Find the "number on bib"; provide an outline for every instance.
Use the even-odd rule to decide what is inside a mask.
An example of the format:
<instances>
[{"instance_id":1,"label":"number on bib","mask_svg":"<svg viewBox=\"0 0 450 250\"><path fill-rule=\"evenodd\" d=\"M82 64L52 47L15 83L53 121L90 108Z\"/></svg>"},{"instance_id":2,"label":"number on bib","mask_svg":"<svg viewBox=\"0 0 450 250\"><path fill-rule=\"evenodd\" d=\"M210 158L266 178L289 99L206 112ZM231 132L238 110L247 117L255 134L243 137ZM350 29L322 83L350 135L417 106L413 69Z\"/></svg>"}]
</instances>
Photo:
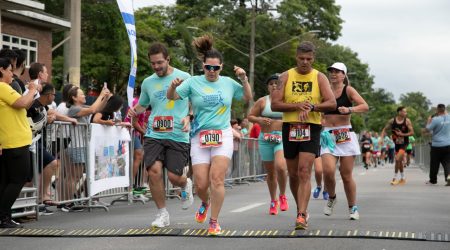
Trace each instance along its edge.
<instances>
[{"instance_id":1,"label":"number on bib","mask_svg":"<svg viewBox=\"0 0 450 250\"><path fill-rule=\"evenodd\" d=\"M265 133L264 132L263 137L264 141L271 143L275 143L278 144L282 142L282 136L277 134Z\"/></svg>"},{"instance_id":2,"label":"number on bib","mask_svg":"<svg viewBox=\"0 0 450 250\"><path fill-rule=\"evenodd\" d=\"M200 142L200 146L201 148L214 147L220 147L222 144L222 130L201 130L199 136Z\"/></svg>"},{"instance_id":3,"label":"number on bib","mask_svg":"<svg viewBox=\"0 0 450 250\"><path fill-rule=\"evenodd\" d=\"M173 131L174 124L173 120L173 116L156 116L153 121L153 130L157 132L169 132Z\"/></svg>"},{"instance_id":4,"label":"number on bib","mask_svg":"<svg viewBox=\"0 0 450 250\"><path fill-rule=\"evenodd\" d=\"M351 141L350 132L351 131L347 128L342 128L344 129L339 129L333 130L333 135L334 135L336 140L336 144L339 144L349 142Z\"/></svg>"},{"instance_id":5,"label":"number on bib","mask_svg":"<svg viewBox=\"0 0 450 250\"><path fill-rule=\"evenodd\" d=\"M304 141L310 141L310 126L306 124L292 124L290 125L289 134L289 141L295 141L299 142Z\"/></svg>"}]
</instances>

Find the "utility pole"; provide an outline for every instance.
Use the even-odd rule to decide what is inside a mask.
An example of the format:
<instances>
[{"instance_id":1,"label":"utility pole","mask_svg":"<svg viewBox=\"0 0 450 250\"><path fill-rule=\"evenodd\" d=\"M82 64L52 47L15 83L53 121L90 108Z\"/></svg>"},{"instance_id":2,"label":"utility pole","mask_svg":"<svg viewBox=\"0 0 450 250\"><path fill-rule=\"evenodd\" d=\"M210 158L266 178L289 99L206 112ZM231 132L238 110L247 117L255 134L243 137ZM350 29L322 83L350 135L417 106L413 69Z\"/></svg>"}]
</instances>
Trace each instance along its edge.
<instances>
[{"instance_id":1,"label":"utility pole","mask_svg":"<svg viewBox=\"0 0 450 250\"><path fill-rule=\"evenodd\" d=\"M77 86L80 86L80 61L81 29L81 1L77 0L71 0L70 5L70 19L71 23L70 38L69 46L70 50L69 67L69 82Z\"/></svg>"},{"instance_id":2,"label":"utility pole","mask_svg":"<svg viewBox=\"0 0 450 250\"><path fill-rule=\"evenodd\" d=\"M255 43L256 23L256 14L257 2L256 0L256 4L252 5L251 20L251 35L250 40L249 61L249 82L253 95L254 93L254 76L255 56ZM252 97L249 103L249 110L253 105L254 101Z\"/></svg>"},{"instance_id":3,"label":"utility pole","mask_svg":"<svg viewBox=\"0 0 450 250\"><path fill-rule=\"evenodd\" d=\"M63 78L63 84L65 84L69 83L68 74L69 76L70 52L70 48L69 43L65 42L63 46L64 46L64 50L63 55L64 55ZM71 0L65 0L64 9L64 17L69 20L71 20ZM68 37L70 40L71 31L65 31L64 33L64 37ZM73 27L71 23L71 30L72 28Z\"/></svg>"}]
</instances>

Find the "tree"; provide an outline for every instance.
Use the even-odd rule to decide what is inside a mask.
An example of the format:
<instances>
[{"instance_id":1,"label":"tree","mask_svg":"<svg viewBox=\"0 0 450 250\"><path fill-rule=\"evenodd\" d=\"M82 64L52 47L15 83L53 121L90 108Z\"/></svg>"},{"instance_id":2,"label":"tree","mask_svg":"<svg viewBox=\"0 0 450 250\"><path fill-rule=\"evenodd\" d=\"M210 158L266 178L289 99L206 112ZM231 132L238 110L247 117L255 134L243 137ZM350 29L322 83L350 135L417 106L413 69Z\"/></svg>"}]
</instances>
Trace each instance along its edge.
<instances>
[{"instance_id":1,"label":"tree","mask_svg":"<svg viewBox=\"0 0 450 250\"><path fill-rule=\"evenodd\" d=\"M325 39L337 40L340 34L342 28L341 25L343 21L339 16L340 12L340 6L336 5L334 0L283 0L278 6L278 11L280 14L280 22L284 29L290 34L297 34L303 31L314 30L319 30L321 31L318 36Z\"/></svg>"}]
</instances>

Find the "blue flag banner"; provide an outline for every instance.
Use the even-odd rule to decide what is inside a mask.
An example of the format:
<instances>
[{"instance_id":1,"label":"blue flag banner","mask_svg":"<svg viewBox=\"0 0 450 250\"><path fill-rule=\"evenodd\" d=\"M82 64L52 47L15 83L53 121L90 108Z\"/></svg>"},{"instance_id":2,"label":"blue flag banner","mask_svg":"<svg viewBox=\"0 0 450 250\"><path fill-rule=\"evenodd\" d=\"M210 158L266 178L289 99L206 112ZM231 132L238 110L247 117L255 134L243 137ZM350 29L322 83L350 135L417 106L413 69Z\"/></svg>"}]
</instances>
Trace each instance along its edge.
<instances>
[{"instance_id":1,"label":"blue flag banner","mask_svg":"<svg viewBox=\"0 0 450 250\"><path fill-rule=\"evenodd\" d=\"M130 106L132 105L136 74L137 66L137 57L136 36L135 21L134 17L133 4L133 0L117 0L118 5L125 24L129 39L130 43L131 55L131 65L129 78L128 82L127 93L127 97L128 105Z\"/></svg>"}]
</instances>

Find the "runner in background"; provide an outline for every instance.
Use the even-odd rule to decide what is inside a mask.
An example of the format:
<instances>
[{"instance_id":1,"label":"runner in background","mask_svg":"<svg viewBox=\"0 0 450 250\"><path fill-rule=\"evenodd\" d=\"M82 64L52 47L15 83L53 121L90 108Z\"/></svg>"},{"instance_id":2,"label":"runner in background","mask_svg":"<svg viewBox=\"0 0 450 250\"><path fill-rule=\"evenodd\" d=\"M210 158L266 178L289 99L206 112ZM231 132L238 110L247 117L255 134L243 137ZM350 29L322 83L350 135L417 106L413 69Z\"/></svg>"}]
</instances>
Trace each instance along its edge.
<instances>
[{"instance_id":1,"label":"runner in background","mask_svg":"<svg viewBox=\"0 0 450 250\"><path fill-rule=\"evenodd\" d=\"M276 74L269 77L266 81L269 94L258 99L252 108L248 116L248 121L261 125L261 132L258 139L259 151L262 161L267 173L266 179L271 200L269 210L269 215L278 215L278 208L282 211L287 211L289 207L285 193L287 181L287 170L286 163L283 152L282 135L282 113L272 111L271 106L271 100L270 95L277 86L278 75ZM277 188L279 188L279 196L277 196Z\"/></svg>"}]
</instances>

